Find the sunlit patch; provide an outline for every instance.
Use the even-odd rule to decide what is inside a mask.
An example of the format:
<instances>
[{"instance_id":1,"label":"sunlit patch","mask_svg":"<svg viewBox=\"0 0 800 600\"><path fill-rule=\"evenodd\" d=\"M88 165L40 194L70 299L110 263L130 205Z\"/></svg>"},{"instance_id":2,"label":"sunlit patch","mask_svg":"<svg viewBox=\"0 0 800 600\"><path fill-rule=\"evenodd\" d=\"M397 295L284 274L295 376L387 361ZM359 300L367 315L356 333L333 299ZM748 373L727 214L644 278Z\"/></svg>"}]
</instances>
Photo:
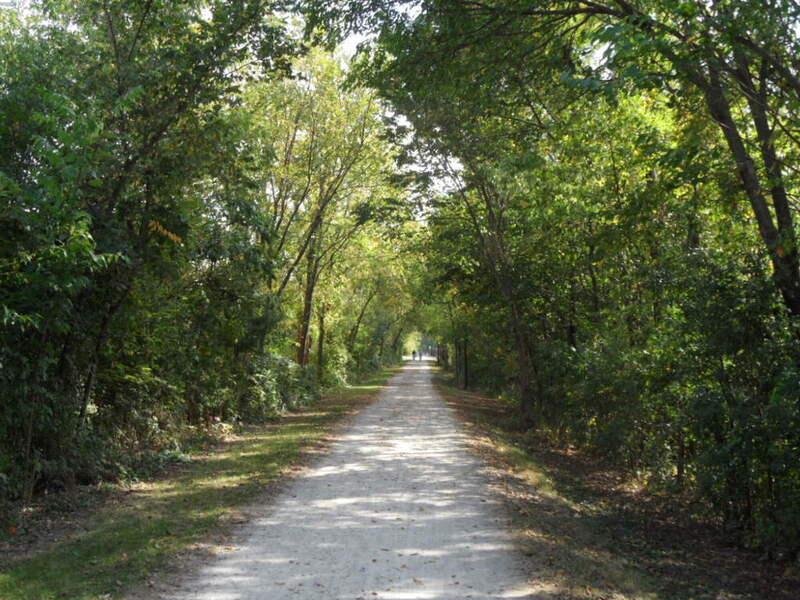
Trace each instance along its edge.
<instances>
[{"instance_id":1,"label":"sunlit patch","mask_svg":"<svg viewBox=\"0 0 800 600\"><path fill-rule=\"evenodd\" d=\"M429 364L409 365L382 396L382 400L360 414L349 431L342 433L319 463L300 475L262 516L254 520L251 534L240 542L238 549L202 571L187 591L174 595L174 599L213 600L230 597L281 600L292 598L348 599L365 598L460 600L467 598L531 598L530 591L497 497L490 496L482 463L466 451L465 439L447 407L431 393Z\"/></svg>"}]
</instances>

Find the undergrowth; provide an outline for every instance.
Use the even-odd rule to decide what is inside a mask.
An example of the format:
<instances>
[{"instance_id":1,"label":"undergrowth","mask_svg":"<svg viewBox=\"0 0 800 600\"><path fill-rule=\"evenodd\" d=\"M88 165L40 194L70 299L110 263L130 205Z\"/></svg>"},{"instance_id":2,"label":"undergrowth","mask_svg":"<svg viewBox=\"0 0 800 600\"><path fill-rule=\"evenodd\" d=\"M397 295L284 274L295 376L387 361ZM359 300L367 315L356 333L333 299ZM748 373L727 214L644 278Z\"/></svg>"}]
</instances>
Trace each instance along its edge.
<instances>
[{"instance_id":1,"label":"undergrowth","mask_svg":"<svg viewBox=\"0 0 800 600\"><path fill-rule=\"evenodd\" d=\"M394 370L386 369L364 383L340 391L311 406L285 416L274 424L242 428L232 438L189 461L187 456L165 456L158 460L179 464L166 476L134 485L124 498L104 507L85 524L86 531L56 543L31 557L15 561L0 574L0 597L4 600L95 600L121 597L124 592L157 576L177 555L203 543L239 510L266 492L265 487L298 461L311 445L324 439L341 419L371 401ZM8 539L8 532L0 542L15 543L20 539Z\"/></svg>"},{"instance_id":2,"label":"undergrowth","mask_svg":"<svg viewBox=\"0 0 800 600\"><path fill-rule=\"evenodd\" d=\"M554 446L545 437L520 430L512 416L513 408L506 401L455 388L442 373L436 377L437 388L466 424L475 448L499 474L501 490L513 512L513 534L532 563L532 570L546 597L567 600L792 600L800 597L800 579L796 564L777 564L751 550L737 547L716 522L698 517L691 498L650 490L624 471L572 448Z\"/></svg>"}]
</instances>

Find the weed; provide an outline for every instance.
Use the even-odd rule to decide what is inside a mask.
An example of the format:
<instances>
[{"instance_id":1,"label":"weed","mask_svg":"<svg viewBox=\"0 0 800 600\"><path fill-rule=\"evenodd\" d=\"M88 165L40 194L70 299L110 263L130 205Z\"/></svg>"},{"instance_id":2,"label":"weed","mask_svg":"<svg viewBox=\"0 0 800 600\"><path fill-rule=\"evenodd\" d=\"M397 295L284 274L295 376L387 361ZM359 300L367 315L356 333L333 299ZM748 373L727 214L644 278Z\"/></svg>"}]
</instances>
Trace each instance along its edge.
<instances>
[{"instance_id":1,"label":"weed","mask_svg":"<svg viewBox=\"0 0 800 600\"><path fill-rule=\"evenodd\" d=\"M273 482L288 468L302 458L302 452L326 436L341 419L372 400L394 370L388 369L362 384L340 391L316 404L286 416L274 424L242 429L234 438L219 445L207 454L186 462L184 456L166 455L157 459L180 464L169 476L133 486L128 494L119 494L115 503L102 509L87 526L88 530L29 558L16 561L0 575L0 597L4 600L95 600L120 597L123 592L157 574L178 554L206 541L226 518L264 493L266 484Z\"/></svg>"}]
</instances>

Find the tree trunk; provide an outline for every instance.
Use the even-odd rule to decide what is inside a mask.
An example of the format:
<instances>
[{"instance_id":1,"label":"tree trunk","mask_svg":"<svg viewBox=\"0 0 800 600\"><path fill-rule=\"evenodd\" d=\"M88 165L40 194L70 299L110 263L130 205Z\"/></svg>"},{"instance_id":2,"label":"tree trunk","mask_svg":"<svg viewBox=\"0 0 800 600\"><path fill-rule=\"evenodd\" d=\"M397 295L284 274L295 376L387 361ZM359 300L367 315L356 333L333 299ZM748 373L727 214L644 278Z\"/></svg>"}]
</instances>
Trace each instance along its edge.
<instances>
[{"instance_id":1,"label":"tree trunk","mask_svg":"<svg viewBox=\"0 0 800 600\"><path fill-rule=\"evenodd\" d=\"M784 296L790 295L790 299L787 303L794 316L800 316L800 265L795 231L792 213L781 166L774 144L774 132L770 126L767 111L766 82L762 82L761 89L757 91L749 72L749 63L741 56L739 60L746 95L759 141L760 152L767 174L770 194L776 218L778 231L778 246L775 253L786 263L786 271L790 277L786 284L788 289Z\"/></svg>"},{"instance_id":2,"label":"tree trunk","mask_svg":"<svg viewBox=\"0 0 800 600\"><path fill-rule=\"evenodd\" d=\"M310 322L312 314L313 298L316 282L316 274L315 249L313 245L309 248L308 255L308 266L306 276L303 304L300 319L298 337L298 342L297 363L304 367L308 364L309 336Z\"/></svg>"},{"instance_id":3,"label":"tree trunk","mask_svg":"<svg viewBox=\"0 0 800 600\"><path fill-rule=\"evenodd\" d=\"M25 473L23 478L22 495L23 504L28 504L32 499L38 474L33 459L33 430L35 413L31 409L27 416L24 427L24 461Z\"/></svg>"},{"instance_id":4,"label":"tree trunk","mask_svg":"<svg viewBox=\"0 0 800 600\"><path fill-rule=\"evenodd\" d=\"M709 78L703 87L707 105L712 116L720 126L737 166L738 173L755 216L761 237L766 246L774 271L774 279L789 313L796 318L800 317L800 267L796 245L793 242L794 236L791 215L779 201L776 206L780 229L776 228L766 200L754 160L748 152L732 114L729 102L723 91L719 73L712 67L709 71ZM767 159L768 170L770 165Z\"/></svg>"},{"instance_id":5,"label":"tree trunk","mask_svg":"<svg viewBox=\"0 0 800 600\"><path fill-rule=\"evenodd\" d=\"M360 327L362 321L369 305L377 293L377 288L373 288L369 294L359 313L356 321L349 333L346 345L348 352L352 354Z\"/></svg>"},{"instance_id":6,"label":"tree trunk","mask_svg":"<svg viewBox=\"0 0 800 600\"><path fill-rule=\"evenodd\" d=\"M567 318L566 337L566 341L569 346L573 348L577 348L578 327L577 322L577 303L575 291L575 284L573 280L570 285L569 304L569 313Z\"/></svg>"},{"instance_id":7,"label":"tree trunk","mask_svg":"<svg viewBox=\"0 0 800 600\"><path fill-rule=\"evenodd\" d=\"M93 394L96 382L97 368L101 354L108 340L111 330L111 326L116 315L127 299L132 287L133 273L123 273L121 289L117 298L108 304L102 318L99 330L91 351L81 394L78 422L76 428L76 432L81 432L86 422L87 410ZM114 286L113 282L109 287Z\"/></svg>"},{"instance_id":8,"label":"tree trunk","mask_svg":"<svg viewBox=\"0 0 800 600\"><path fill-rule=\"evenodd\" d=\"M325 316L327 305L323 304L318 311L318 340L317 363L317 382L321 384L324 377L324 350L325 328Z\"/></svg>"},{"instance_id":9,"label":"tree trunk","mask_svg":"<svg viewBox=\"0 0 800 600\"><path fill-rule=\"evenodd\" d=\"M392 351L396 353L398 351L401 337L404 331L404 327L402 325L398 330L398 331L393 338L391 345Z\"/></svg>"},{"instance_id":10,"label":"tree trunk","mask_svg":"<svg viewBox=\"0 0 800 600\"><path fill-rule=\"evenodd\" d=\"M683 489L685 481L685 471L687 454L686 449L686 441L684 432L680 430L678 441L677 466L676 477L676 483L680 489Z\"/></svg>"},{"instance_id":11,"label":"tree trunk","mask_svg":"<svg viewBox=\"0 0 800 600\"><path fill-rule=\"evenodd\" d=\"M463 361L463 388L466 389L469 387L470 376L469 367L468 340L465 338L463 341L463 351L462 355Z\"/></svg>"},{"instance_id":12,"label":"tree trunk","mask_svg":"<svg viewBox=\"0 0 800 600\"><path fill-rule=\"evenodd\" d=\"M515 295L509 284L504 277L498 275L501 291L511 311L511 323L517 358L518 377L520 397L520 405L525 424L531 427L537 424L541 414L541 399L536 389L536 377L535 366L528 342L528 337L525 332L527 328L523 318Z\"/></svg>"},{"instance_id":13,"label":"tree trunk","mask_svg":"<svg viewBox=\"0 0 800 600\"><path fill-rule=\"evenodd\" d=\"M701 240L701 224L697 212L698 198L699 194L696 182L693 186L691 209L687 215L687 237L686 242L687 248L691 251L697 250L700 246Z\"/></svg>"},{"instance_id":14,"label":"tree trunk","mask_svg":"<svg viewBox=\"0 0 800 600\"><path fill-rule=\"evenodd\" d=\"M489 266L503 298L511 311L511 326L517 358L520 398L523 419L528 426L532 426L537 422L541 401L535 387L535 364L528 344L527 325L524 321L523 315L514 285L510 278L513 272L511 259L503 237L507 226L503 214L504 207L491 183L477 176L475 182L486 211L486 216L490 225L489 232L485 234L479 219L466 194L462 193L464 204L468 211ZM477 174L481 170L473 168L473 172Z\"/></svg>"},{"instance_id":15,"label":"tree trunk","mask_svg":"<svg viewBox=\"0 0 800 600\"><path fill-rule=\"evenodd\" d=\"M459 388L463 389L465 388L464 381L464 370L463 347L463 341L458 339L454 341L455 357L455 367L456 383Z\"/></svg>"}]
</instances>

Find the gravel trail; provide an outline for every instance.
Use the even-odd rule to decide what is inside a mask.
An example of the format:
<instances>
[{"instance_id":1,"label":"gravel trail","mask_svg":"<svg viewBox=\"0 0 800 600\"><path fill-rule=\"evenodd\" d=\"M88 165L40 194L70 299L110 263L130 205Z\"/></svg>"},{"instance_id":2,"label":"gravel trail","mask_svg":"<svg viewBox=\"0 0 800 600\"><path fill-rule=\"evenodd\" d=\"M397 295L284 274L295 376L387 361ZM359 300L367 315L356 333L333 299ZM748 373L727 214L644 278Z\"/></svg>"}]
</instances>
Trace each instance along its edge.
<instances>
[{"instance_id":1,"label":"gravel trail","mask_svg":"<svg viewBox=\"0 0 800 600\"><path fill-rule=\"evenodd\" d=\"M531 598L520 559L506 530L507 518L489 488L481 461L467 451L463 433L450 411L431 385L432 368L425 362L410 364L390 381L380 398L356 417L326 453L255 517L233 551L214 560L184 582L178 592L167 597L177 600L285 600L290 599L351 600L430 600Z\"/></svg>"}]
</instances>

